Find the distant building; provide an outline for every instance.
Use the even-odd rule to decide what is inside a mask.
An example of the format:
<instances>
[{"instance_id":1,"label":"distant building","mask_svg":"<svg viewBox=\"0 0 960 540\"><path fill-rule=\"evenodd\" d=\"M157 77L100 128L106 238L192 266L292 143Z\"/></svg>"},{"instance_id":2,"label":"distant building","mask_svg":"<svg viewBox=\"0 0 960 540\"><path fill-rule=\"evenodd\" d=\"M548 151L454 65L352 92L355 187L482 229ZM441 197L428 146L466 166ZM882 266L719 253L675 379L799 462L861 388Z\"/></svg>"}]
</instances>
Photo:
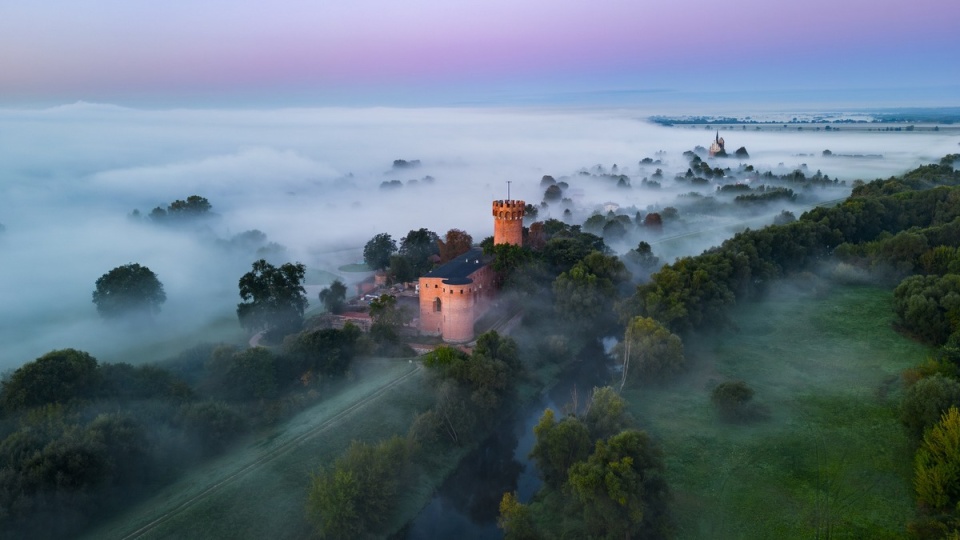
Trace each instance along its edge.
<instances>
[{"instance_id":1,"label":"distant building","mask_svg":"<svg viewBox=\"0 0 960 540\"><path fill-rule=\"evenodd\" d=\"M454 343L465 343L474 340L474 322L488 310L495 295L494 281L495 272L480 248L474 248L419 278L419 328L422 335L441 336L444 341ZM505 244L522 245L525 202L521 200L499 200L493 202L494 230L494 244Z\"/></svg>"},{"instance_id":2,"label":"distant building","mask_svg":"<svg viewBox=\"0 0 960 540\"><path fill-rule=\"evenodd\" d=\"M726 155L724 143L724 139L719 137L719 133L717 130L716 136L714 141L709 148L709 153L710 157L720 155Z\"/></svg>"}]
</instances>

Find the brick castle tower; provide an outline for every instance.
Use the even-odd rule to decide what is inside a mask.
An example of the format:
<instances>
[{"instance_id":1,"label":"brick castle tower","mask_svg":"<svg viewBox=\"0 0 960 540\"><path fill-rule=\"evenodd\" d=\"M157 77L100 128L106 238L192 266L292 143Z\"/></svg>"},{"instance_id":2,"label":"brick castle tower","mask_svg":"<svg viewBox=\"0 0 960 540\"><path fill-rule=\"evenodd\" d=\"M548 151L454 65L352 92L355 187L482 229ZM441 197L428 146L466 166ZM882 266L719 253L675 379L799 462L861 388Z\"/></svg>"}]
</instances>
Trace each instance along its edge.
<instances>
[{"instance_id":1,"label":"brick castle tower","mask_svg":"<svg viewBox=\"0 0 960 540\"><path fill-rule=\"evenodd\" d=\"M523 235L523 219L525 211L525 202L521 200L495 200L492 207L495 220L494 227L494 244L510 244L521 246Z\"/></svg>"},{"instance_id":2,"label":"brick castle tower","mask_svg":"<svg viewBox=\"0 0 960 540\"><path fill-rule=\"evenodd\" d=\"M474 324L478 316L488 309L495 292L494 282L495 274L491 265L486 261L481 248L474 248L419 278L419 305L420 309L419 330L422 335L441 336L446 343L466 343L475 339ZM524 200L493 200L494 232L494 244L522 245L524 208Z\"/></svg>"}]
</instances>

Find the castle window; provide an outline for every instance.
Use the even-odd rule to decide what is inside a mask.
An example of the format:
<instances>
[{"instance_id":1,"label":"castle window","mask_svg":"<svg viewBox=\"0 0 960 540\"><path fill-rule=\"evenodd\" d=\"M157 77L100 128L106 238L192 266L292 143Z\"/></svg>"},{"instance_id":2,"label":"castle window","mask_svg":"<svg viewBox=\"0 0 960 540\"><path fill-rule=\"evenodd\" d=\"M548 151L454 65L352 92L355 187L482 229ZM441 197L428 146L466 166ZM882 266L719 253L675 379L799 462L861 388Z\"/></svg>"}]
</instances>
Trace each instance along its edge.
<instances>
[{"instance_id":1,"label":"castle window","mask_svg":"<svg viewBox=\"0 0 960 540\"><path fill-rule=\"evenodd\" d=\"M433 303L433 311L436 312L440 312L442 311L442 307L441 300L438 296Z\"/></svg>"}]
</instances>

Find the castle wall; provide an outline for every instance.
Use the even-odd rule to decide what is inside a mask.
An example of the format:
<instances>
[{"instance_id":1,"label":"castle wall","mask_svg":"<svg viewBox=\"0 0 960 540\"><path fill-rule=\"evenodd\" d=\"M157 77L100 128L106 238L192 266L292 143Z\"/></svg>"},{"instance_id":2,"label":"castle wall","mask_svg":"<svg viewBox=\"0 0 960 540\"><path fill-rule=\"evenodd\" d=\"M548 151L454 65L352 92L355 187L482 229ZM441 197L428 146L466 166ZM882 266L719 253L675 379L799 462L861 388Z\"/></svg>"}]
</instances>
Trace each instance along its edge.
<instances>
[{"instance_id":1,"label":"castle wall","mask_svg":"<svg viewBox=\"0 0 960 540\"><path fill-rule=\"evenodd\" d=\"M419 280L419 294L420 312L419 329L421 334L425 335L438 336L442 335L443 317L443 304L445 299L442 293L442 284L443 278L437 278L421 277ZM437 310L436 301L439 297L440 301L440 311Z\"/></svg>"},{"instance_id":2,"label":"castle wall","mask_svg":"<svg viewBox=\"0 0 960 540\"><path fill-rule=\"evenodd\" d=\"M464 343L474 340L474 304L472 284L467 285L447 285L446 289L447 293L443 296L445 300L443 308L443 341L455 343Z\"/></svg>"},{"instance_id":3,"label":"castle wall","mask_svg":"<svg viewBox=\"0 0 960 540\"><path fill-rule=\"evenodd\" d=\"M493 202L492 209L495 220L494 225L494 244L505 244L522 245L523 221L525 209L525 202L521 200L498 200Z\"/></svg>"}]
</instances>

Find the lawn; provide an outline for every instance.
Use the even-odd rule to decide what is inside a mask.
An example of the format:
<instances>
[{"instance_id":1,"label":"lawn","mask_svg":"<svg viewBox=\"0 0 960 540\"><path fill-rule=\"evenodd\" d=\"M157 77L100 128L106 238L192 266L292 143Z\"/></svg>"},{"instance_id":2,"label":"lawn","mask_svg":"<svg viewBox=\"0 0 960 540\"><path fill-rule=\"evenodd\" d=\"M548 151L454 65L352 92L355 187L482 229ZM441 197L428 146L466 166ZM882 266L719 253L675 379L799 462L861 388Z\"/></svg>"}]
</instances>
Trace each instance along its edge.
<instances>
[{"instance_id":1,"label":"lawn","mask_svg":"<svg viewBox=\"0 0 960 540\"><path fill-rule=\"evenodd\" d=\"M864 286L839 286L816 293L788 286L762 303L742 305L731 314L737 328L684 339L690 370L676 382L629 390L626 395L633 412L663 446L673 498L677 538L901 538L914 510L911 483L913 451L897 419L896 409L901 391L899 372L922 361L929 351L892 330L891 290ZM755 391L754 401L769 410L769 419L746 424L721 423L710 401L710 392L720 381L745 380Z\"/></svg>"}]
</instances>

